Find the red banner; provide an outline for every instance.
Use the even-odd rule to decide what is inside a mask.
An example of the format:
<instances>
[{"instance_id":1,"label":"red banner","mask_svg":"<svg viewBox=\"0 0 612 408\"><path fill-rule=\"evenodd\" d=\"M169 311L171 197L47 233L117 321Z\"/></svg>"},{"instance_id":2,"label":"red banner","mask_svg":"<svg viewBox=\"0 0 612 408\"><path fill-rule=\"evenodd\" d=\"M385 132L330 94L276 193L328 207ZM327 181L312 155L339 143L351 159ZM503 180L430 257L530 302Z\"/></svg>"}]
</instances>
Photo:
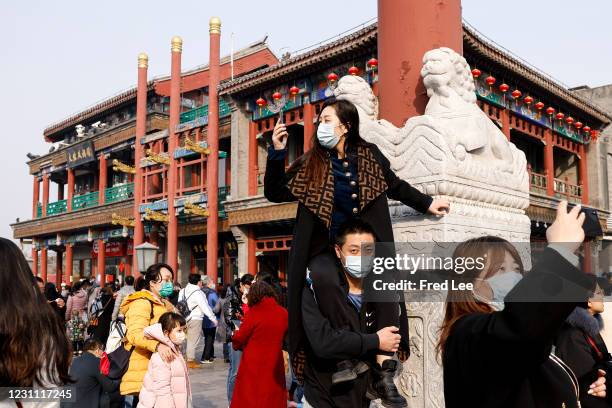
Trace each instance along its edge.
<instances>
[{"instance_id":1,"label":"red banner","mask_svg":"<svg viewBox=\"0 0 612 408\"><path fill-rule=\"evenodd\" d=\"M127 245L125 242L111 241L105 243L105 257L121 257L126 256L126 249ZM93 243L91 255L92 255L92 258L97 258L98 252L98 241L94 241Z\"/></svg>"}]
</instances>

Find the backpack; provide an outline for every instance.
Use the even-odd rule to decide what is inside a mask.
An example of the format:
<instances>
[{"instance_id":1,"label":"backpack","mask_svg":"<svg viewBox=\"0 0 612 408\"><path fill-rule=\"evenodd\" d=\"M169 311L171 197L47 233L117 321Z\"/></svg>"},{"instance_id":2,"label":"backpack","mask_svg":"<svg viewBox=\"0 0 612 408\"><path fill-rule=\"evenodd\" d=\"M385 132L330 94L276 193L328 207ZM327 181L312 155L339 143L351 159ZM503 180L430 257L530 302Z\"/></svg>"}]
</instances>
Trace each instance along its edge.
<instances>
[{"instance_id":1,"label":"backpack","mask_svg":"<svg viewBox=\"0 0 612 408\"><path fill-rule=\"evenodd\" d=\"M181 314L184 318L188 318L193 310L196 308L191 309L189 308L187 300L190 297L195 293L198 291L193 291L186 299L185 296L185 289L180 290L183 294L183 299L178 301L175 307L176 307L177 310L179 314ZM180 293L179 296L180 298Z\"/></svg>"},{"instance_id":2,"label":"backpack","mask_svg":"<svg viewBox=\"0 0 612 408\"><path fill-rule=\"evenodd\" d=\"M131 355L135 348L135 345L132 345L130 349L128 350L122 345L112 352L108 354L108 358L110 361L110 366L109 371L107 377L112 380L120 380L126 372L128 368ZM154 318L154 304L149 299L145 299L150 303L151 308L150 317L150 321Z\"/></svg>"}]
</instances>

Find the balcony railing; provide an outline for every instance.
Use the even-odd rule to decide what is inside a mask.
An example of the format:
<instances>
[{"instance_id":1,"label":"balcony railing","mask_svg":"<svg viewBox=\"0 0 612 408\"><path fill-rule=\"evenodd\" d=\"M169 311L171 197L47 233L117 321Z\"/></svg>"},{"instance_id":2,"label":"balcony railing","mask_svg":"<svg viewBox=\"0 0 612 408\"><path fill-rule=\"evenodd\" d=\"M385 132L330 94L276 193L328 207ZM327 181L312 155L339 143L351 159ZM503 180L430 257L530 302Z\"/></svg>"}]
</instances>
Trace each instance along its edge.
<instances>
[{"instance_id":1,"label":"balcony railing","mask_svg":"<svg viewBox=\"0 0 612 408\"><path fill-rule=\"evenodd\" d=\"M546 174L542 174L531 171L529 171L530 183L530 190L537 193L546 194L547 190L547 179Z\"/></svg>"},{"instance_id":2,"label":"balcony railing","mask_svg":"<svg viewBox=\"0 0 612 408\"><path fill-rule=\"evenodd\" d=\"M565 199L569 202L580 202L582 197L582 185L570 184L567 178L564 180L558 179L554 179L554 188L555 196L561 199Z\"/></svg>"},{"instance_id":3,"label":"balcony railing","mask_svg":"<svg viewBox=\"0 0 612 408\"><path fill-rule=\"evenodd\" d=\"M127 183L105 189L105 203L110 203L124 200L129 199L133 197L134 186L133 183Z\"/></svg>"},{"instance_id":4,"label":"balcony railing","mask_svg":"<svg viewBox=\"0 0 612 408\"><path fill-rule=\"evenodd\" d=\"M72 202L72 210L74 211L87 208L93 207L99 205L99 192L97 191L84 194L73 197Z\"/></svg>"},{"instance_id":5,"label":"balcony railing","mask_svg":"<svg viewBox=\"0 0 612 408\"><path fill-rule=\"evenodd\" d=\"M36 211L37 216L35 217L40 218L42 217L42 205L39 201L37 204L37 213Z\"/></svg>"},{"instance_id":6,"label":"balcony railing","mask_svg":"<svg viewBox=\"0 0 612 408\"><path fill-rule=\"evenodd\" d=\"M180 118L180 123L190 122L200 117L208 116L208 104L206 104L194 109L181 113ZM223 100L219 100L219 117L222 118L231 114L230 106Z\"/></svg>"},{"instance_id":7,"label":"balcony railing","mask_svg":"<svg viewBox=\"0 0 612 408\"><path fill-rule=\"evenodd\" d=\"M59 200L59 201L48 203L47 208L47 216L59 214L64 213L67 211L67 200Z\"/></svg>"}]
</instances>

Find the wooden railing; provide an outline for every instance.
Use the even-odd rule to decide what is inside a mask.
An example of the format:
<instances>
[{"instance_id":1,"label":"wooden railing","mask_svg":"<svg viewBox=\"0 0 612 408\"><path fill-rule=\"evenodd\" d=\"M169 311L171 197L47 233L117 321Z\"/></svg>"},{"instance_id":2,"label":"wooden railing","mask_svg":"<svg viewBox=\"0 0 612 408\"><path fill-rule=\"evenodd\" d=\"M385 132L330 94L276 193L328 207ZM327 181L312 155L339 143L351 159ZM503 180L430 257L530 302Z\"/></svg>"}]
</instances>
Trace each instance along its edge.
<instances>
[{"instance_id":1,"label":"wooden railing","mask_svg":"<svg viewBox=\"0 0 612 408\"><path fill-rule=\"evenodd\" d=\"M580 202L582 197L582 185L573 184L569 183L568 179L566 176L563 180L554 178L554 187L555 197L562 199L565 199L569 202Z\"/></svg>"}]
</instances>

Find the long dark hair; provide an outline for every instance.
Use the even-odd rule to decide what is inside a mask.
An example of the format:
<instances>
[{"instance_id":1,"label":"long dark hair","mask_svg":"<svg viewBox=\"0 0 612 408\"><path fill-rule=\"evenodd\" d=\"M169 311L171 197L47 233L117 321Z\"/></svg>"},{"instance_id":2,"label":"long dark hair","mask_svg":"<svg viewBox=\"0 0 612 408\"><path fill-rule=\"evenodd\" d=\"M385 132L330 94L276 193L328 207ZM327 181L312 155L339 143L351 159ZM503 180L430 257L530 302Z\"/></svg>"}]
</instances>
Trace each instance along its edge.
<instances>
[{"instance_id":1,"label":"long dark hair","mask_svg":"<svg viewBox=\"0 0 612 408\"><path fill-rule=\"evenodd\" d=\"M57 314L48 304L45 295L39 291L36 281L23 254L17 246L8 239L0 238L0 311L0 375L0 383L6 386L31 387L35 384L44 385L50 384L59 385L70 382L69 369L72 353L71 347L67 339L62 323Z\"/></svg>"},{"instance_id":2,"label":"long dark hair","mask_svg":"<svg viewBox=\"0 0 612 408\"><path fill-rule=\"evenodd\" d=\"M340 121L347 129L345 144L345 152L348 146L355 147L361 144L365 144L365 142L361 137L359 131L359 115L357 109L351 102L344 100L339 100L333 97L326 100L321 107L321 114L325 108L329 106L333 107ZM320 123L320 113L313 137L311 138L312 142L310 150L303 155L303 160L297 160L294 164L295 166L304 162L306 178L307 181L314 182L318 184L322 183L325 163L328 158L327 154L328 150L320 144L316 135L316 131Z\"/></svg>"},{"instance_id":3,"label":"long dark hair","mask_svg":"<svg viewBox=\"0 0 612 408\"><path fill-rule=\"evenodd\" d=\"M513 244L502 238L491 236L484 236L465 241L457 246L453 254L453 258L468 258L475 259L487 254L489 262L483 278L491 277L503 262L506 252L510 253L519 267L521 275L525 270L519 253ZM456 322L466 315L478 313L490 313L495 310L488 304L476 299L472 291L464 290L450 290L447 295L445 315L440 330L440 336L436 348L438 356L443 357L446 344ZM466 283L474 283L482 273L484 269L473 268L465 272L460 279Z\"/></svg>"}]
</instances>

